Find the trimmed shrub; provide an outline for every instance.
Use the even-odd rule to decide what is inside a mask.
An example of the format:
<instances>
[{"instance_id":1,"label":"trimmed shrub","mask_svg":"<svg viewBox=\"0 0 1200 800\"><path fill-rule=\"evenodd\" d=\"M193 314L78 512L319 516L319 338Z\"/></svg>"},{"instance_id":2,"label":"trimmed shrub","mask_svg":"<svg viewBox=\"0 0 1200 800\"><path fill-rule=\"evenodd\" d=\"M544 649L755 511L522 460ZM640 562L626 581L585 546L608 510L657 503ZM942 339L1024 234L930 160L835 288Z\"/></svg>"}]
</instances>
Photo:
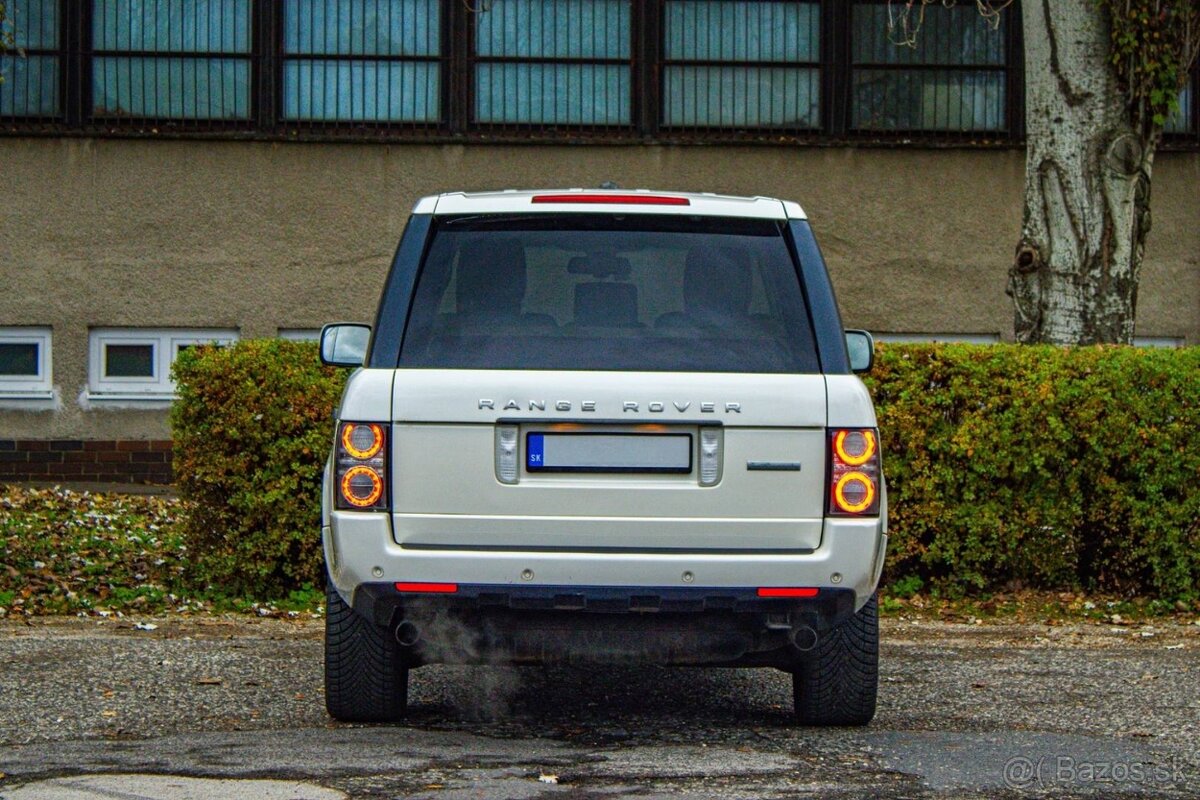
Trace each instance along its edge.
<instances>
[{"instance_id":1,"label":"trimmed shrub","mask_svg":"<svg viewBox=\"0 0 1200 800\"><path fill-rule=\"evenodd\" d=\"M1200 349L1148 350L1123 347L1066 348L995 345L880 345L876 369L867 379L878 411L889 492L891 537L886 579L906 594L930 587L951 594L1024 587L1152 594L1167 598L1195 598L1200 580ZM189 577L236 593L279 597L306 582L320 582L319 489L321 470L332 441L331 411L340 394L346 373L320 367L314 344L251 339L226 349L196 348L181 355L174 368L180 397L173 411L177 480L188 509L184 529L193 559Z\"/></svg>"},{"instance_id":2,"label":"trimmed shrub","mask_svg":"<svg viewBox=\"0 0 1200 800\"><path fill-rule=\"evenodd\" d=\"M265 339L245 340L227 348L199 347L182 352L172 368L179 396L171 412L178 489L185 504L184 534L192 559L187 570L188 579L199 588L211 586L235 595L278 598L305 583L324 584L320 535L320 486L322 469L332 442L332 411L342 391L346 373L321 366L315 343Z\"/></svg>"},{"instance_id":3,"label":"trimmed shrub","mask_svg":"<svg viewBox=\"0 0 1200 800\"><path fill-rule=\"evenodd\" d=\"M1123 347L1060 348L1020 346L912 345L879 347L877 368L868 378L879 416L889 491L891 541L888 571L893 580L914 575L950 592L1018 586L1149 593L1167 597L1195 597L1200 579L1200 349L1152 350Z\"/></svg>"}]
</instances>

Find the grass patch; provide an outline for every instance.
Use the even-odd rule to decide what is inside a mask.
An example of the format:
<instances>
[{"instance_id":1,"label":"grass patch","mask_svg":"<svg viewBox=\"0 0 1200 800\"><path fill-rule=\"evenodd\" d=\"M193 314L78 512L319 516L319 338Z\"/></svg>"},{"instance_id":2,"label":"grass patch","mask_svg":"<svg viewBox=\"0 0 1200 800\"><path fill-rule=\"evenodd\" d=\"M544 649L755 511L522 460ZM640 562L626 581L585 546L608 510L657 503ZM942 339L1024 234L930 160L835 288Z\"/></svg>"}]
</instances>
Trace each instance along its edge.
<instances>
[{"instance_id":1,"label":"grass patch","mask_svg":"<svg viewBox=\"0 0 1200 800\"><path fill-rule=\"evenodd\" d=\"M880 611L884 617L970 623L1002 622L1056 625L1078 623L1125 625L1168 620L1200 626L1200 602L1170 601L1152 598L1025 590L969 596L944 596L937 593L908 592L897 594L892 585L880 587Z\"/></svg>"},{"instance_id":2,"label":"grass patch","mask_svg":"<svg viewBox=\"0 0 1200 800\"><path fill-rule=\"evenodd\" d=\"M184 541L182 519L186 509L179 500L166 497L70 491L62 488L38 489L10 485L0 487L0 606L6 614L102 614L237 611L264 616L296 616L322 613L324 593L309 585L282 598L231 597L214 587L189 586L185 576L191 555Z\"/></svg>"}]
</instances>

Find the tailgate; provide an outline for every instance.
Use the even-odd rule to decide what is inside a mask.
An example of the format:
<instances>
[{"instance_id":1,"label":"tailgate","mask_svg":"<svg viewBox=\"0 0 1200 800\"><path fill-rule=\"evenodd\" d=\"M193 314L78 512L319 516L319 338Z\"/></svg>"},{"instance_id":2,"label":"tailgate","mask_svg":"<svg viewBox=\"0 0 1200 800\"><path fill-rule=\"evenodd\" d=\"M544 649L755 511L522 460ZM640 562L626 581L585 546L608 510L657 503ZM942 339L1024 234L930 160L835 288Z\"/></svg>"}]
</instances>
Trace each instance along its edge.
<instances>
[{"instance_id":1,"label":"tailgate","mask_svg":"<svg viewBox=\"0 0 1200 800\"><path fill-rule=\"evenodd\" d=\"M394 381L393 474L394 529L397 542L408 547L475 549L622 551L790 551L816 548L820 544L825 484L825 381L820 375L769 375L398 370ZM700 485L700 430L719 432L720 480L713 486ZM515 484L498 479L498 425L517 432L517 474ZM531 448L550 457L552 441L559 460L543 470L530 461Z\"/></svg>"}]
</instances>

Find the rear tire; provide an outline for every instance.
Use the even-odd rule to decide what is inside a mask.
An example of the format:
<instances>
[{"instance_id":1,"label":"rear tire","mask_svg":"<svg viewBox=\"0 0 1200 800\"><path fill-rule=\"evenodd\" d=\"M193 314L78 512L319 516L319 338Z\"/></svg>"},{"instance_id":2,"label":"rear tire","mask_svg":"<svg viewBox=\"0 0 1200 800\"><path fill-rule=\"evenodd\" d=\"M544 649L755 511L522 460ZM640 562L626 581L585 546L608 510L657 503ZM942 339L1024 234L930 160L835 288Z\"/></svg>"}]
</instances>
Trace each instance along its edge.
<instances>
[{"instance_id":1,"label":"rear tire","mask_svg":"<svg viewBox=\"0 0 1200 800\"><path fill-rule=\"evenodd\" d=\"M808 654L793 673L794 714L800 724L814 726L860 726L868 724L875 714L878 685L879 636L877 599L875 595L853 616L819 637L816 648Z\"/></svg>"},{"instance_id":2,"label":"rear tire","mask_svg":"<svg viewBox=\"0 0 1200 800\"><path fill-rule=\"evenodd\" d=\"M335 719L346 722L393 722L402 719L407 710L408 670L402 659L399 647L390 631L365 618L345 603L330 581L327 586L325 641L325 699L328 712Z\"/></svg>"}]
</instances>

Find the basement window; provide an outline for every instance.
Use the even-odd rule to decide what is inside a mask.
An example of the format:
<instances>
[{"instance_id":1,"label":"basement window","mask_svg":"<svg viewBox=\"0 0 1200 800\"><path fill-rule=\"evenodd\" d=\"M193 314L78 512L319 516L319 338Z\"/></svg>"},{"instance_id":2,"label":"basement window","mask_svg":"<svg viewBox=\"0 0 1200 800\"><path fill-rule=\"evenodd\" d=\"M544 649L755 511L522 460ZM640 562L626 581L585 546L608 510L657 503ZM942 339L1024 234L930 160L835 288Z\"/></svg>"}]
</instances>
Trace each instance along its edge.
<instances>
[{"instance_id":1,"label":"basement window","mask_svg":"<svg viewBox=\"0 0 1200 800\"><path fill-rule=\"evenodd\" d=\"M278 331L279 338L292 341L320 341L321 328L280 328Z\"/></svg>"},{"instance_id":2,"label":"basement window","mask_svg":"<svg viewBox=\"0 0 1200 800\"><path fill-rule=\"evenodd\" d=\"M47 327L0 327L0 399L47 399L52 397L51 354L51 329Z\"/></svg>"},{"instance_id":3,"label":"basement window","mask_svg":"<svg viewBox=\"0 0 1200 800\"><path fill-rule=\"evenodd\" d=\"M231 345L238 337L237 330L219 329L169 329L157 330L133 328L97 328L90 332L88 395L92 400L170 400L174 398L175 387L170 375L171 366L178 355L190 347L209 344L223 346Z\"/></svg>"},{"instance_id":4,"label":"basement window","mask_svg":"<svg viewBox=\"0 0 1200 800\"><path fill-rule=\"evenodd\" d=\"M931 343L956 343L982 345L996 344L1001 341L998 333L948 332L917 333L907 332L872 332L876 341L886 343L910 344Z\"/></svg>"}]
</instances>

